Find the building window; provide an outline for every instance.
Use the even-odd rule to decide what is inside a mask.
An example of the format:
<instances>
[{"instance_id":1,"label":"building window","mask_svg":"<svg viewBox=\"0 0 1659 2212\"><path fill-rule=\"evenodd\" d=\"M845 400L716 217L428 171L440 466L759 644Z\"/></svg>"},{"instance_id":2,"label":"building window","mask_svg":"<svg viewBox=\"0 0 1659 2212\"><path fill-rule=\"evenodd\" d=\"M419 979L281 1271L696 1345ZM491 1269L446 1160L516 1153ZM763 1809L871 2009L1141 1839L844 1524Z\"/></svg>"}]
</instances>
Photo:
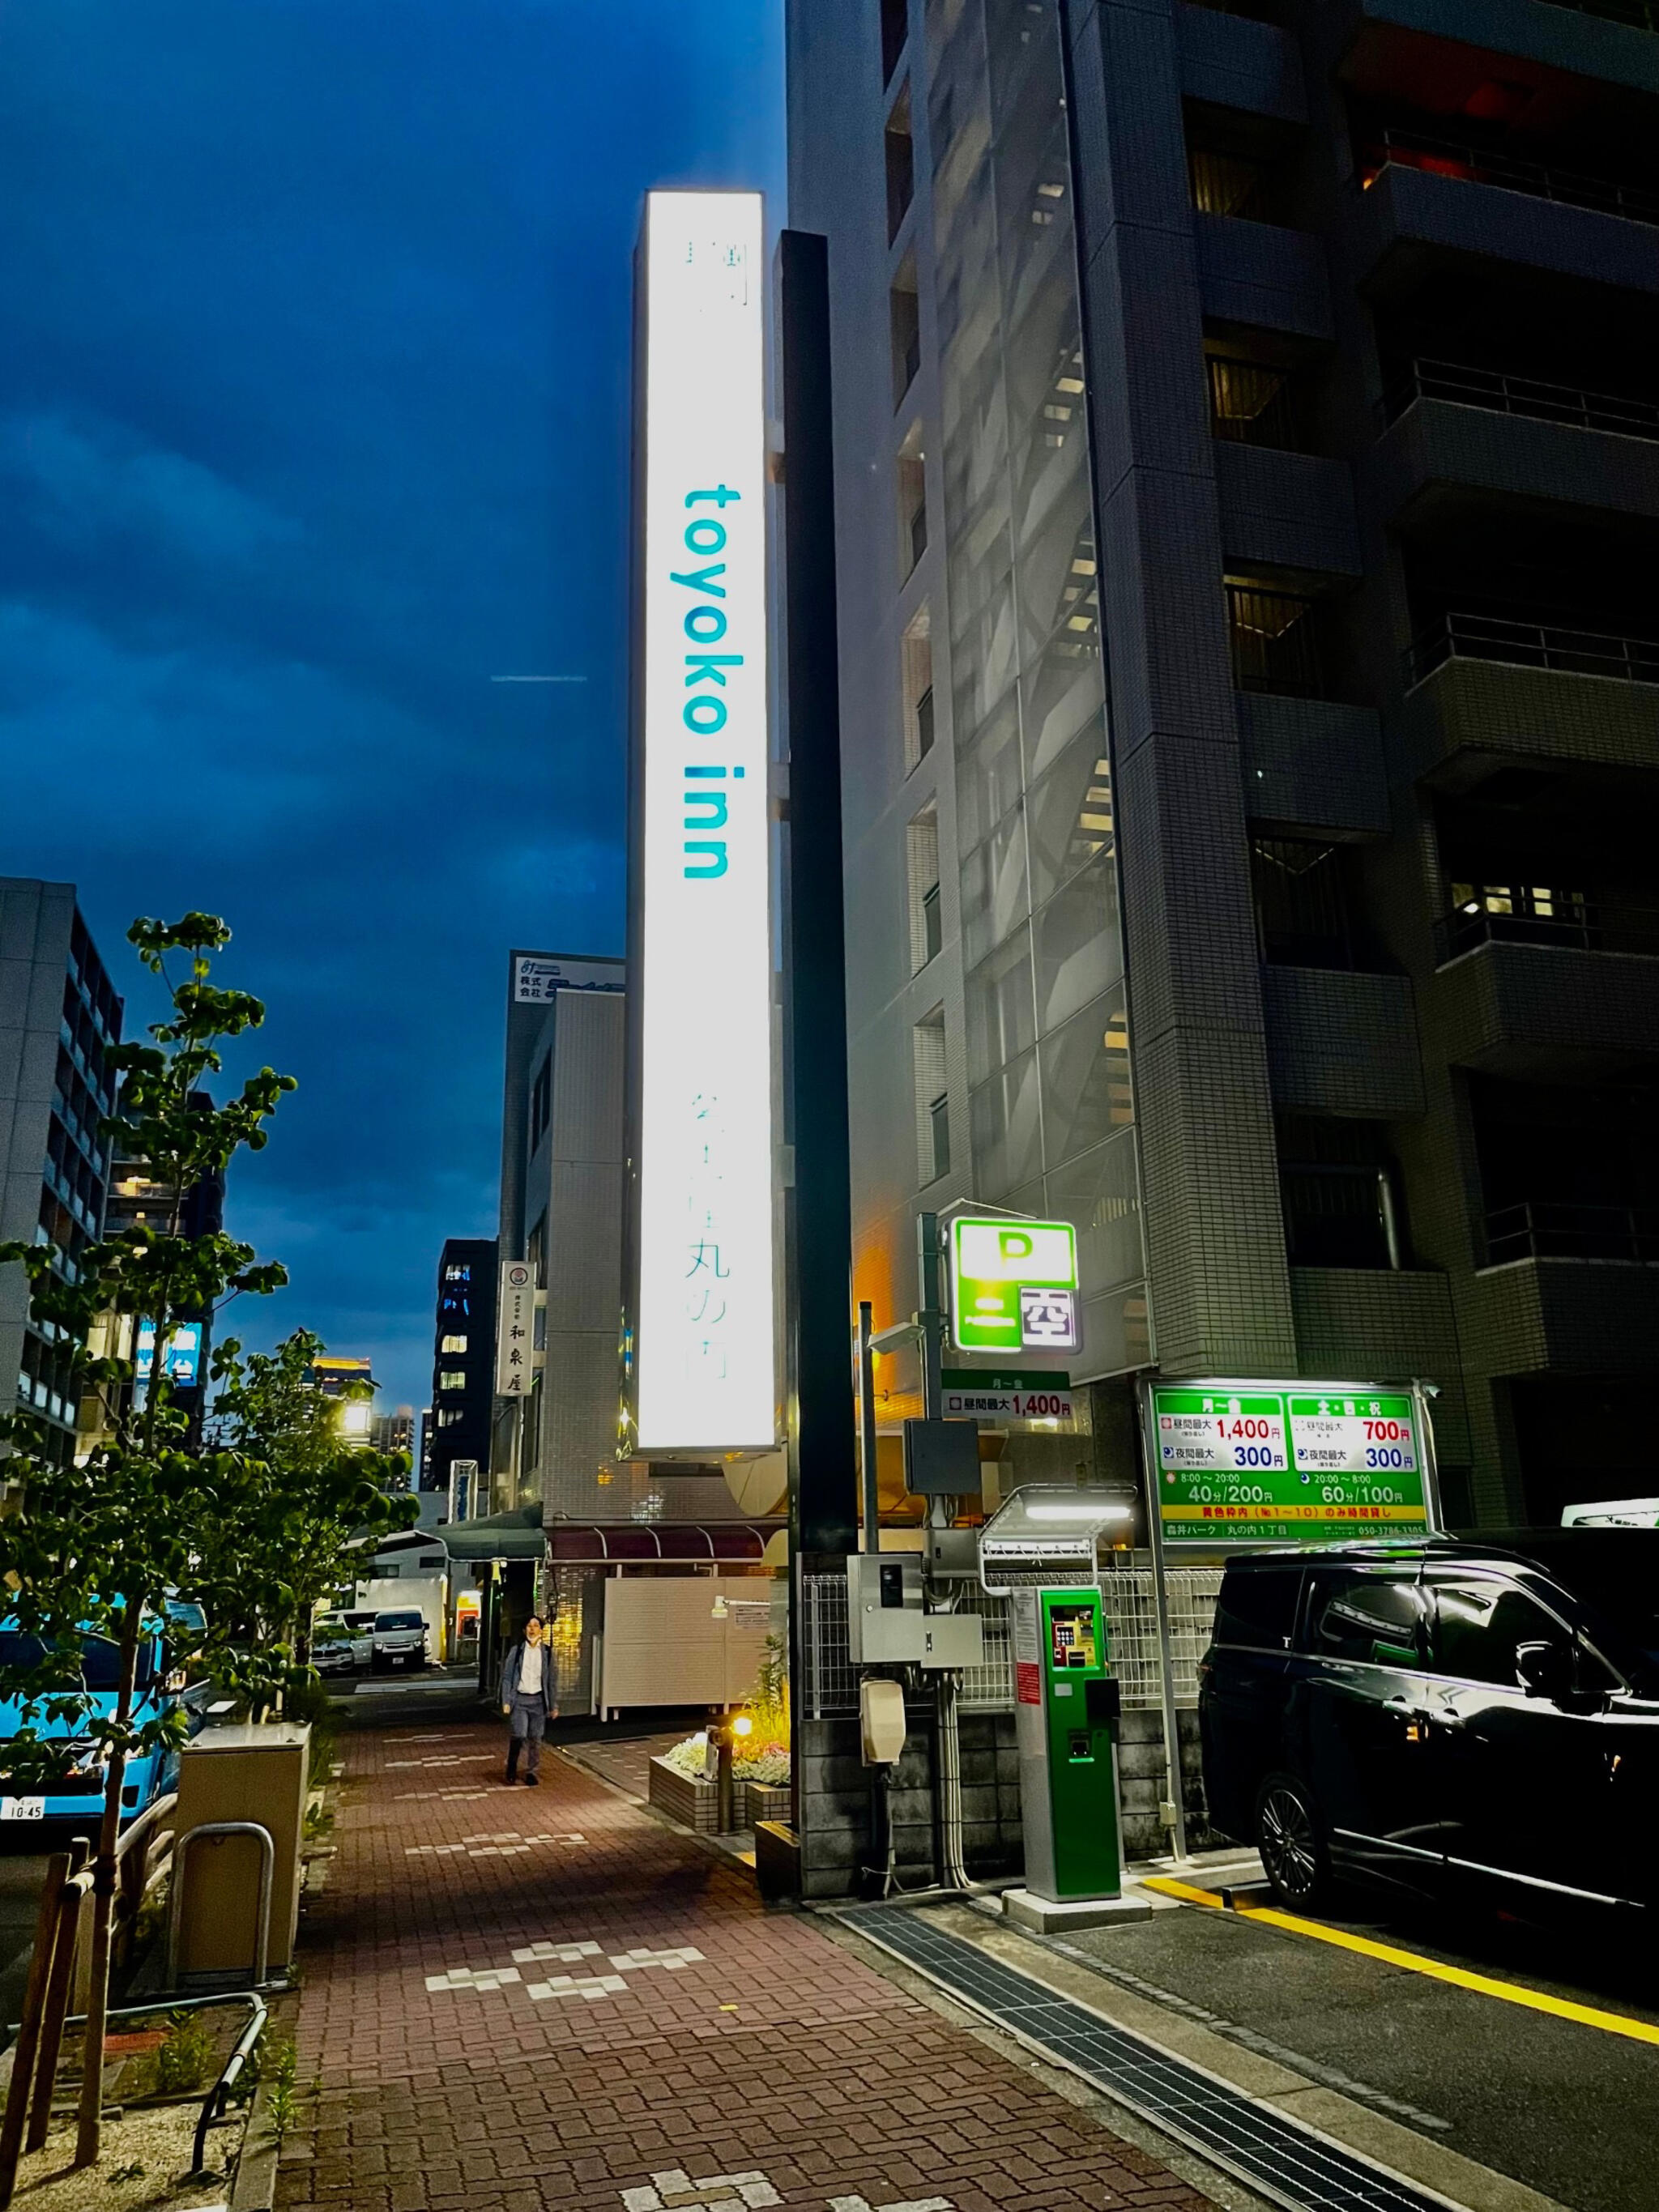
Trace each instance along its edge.
<instances>
[{"instance_id":1,"label":"building window","mask_svg":"<svg viewBox=\"0 0 1659 2212\"><path fill-rule=\"evenodd\" d=\"M446 1428L458 1424L464 1419L464 1409L458 1407L441 1408L436 1416L438 1428Z\"/></svg>"},{"instance_id":2,"label":"building window","mask_svg":"<svg viewBox=\"0 0 1659 2212\"><path fill-rule=\"evenodd\" d=\"M939 1008L916 1025L913 1032L914 1067L917 1123L919 1184L924 1188L951 1172L951 1143L943 1008Z\"/></svg>"},{"instance_id":3,"label":"building window","mask_svg":"<svg viewBox=\"0 0 1659 2212\"><path fill-rule=\"evenodd\" d=\"M465 1354L468 1348L468 1338L466 1334L447 1334L441 1338L439 1349L441 1354Z\"/></svg>"},{"instance_id":4,"label":"building window","mask_svg":"<svg viewBox=\"0 0 1659 2212\"><path fill-rule=\"evenodd\" d=\"M531 1231L526 1248L526 1260L532 1273L534 1287L538 1290L546 1288L546 1217L544 1213Z\"/></svg>"},{"instance_id":5,"label":"building window","mask_svg":"<svg viewBox=\"0 0 1659 2212\"><path fill-rule=\"evenodd\" d=\"M915 613L901 641L901 669L905 772L908 775L933 749L935 730L933 660L929 607L925 605Z\"/></svg>"},{"instance_id":6,"label":"building window","mask_svg":"<svg viewBox=\"0 0 1659 2212\"><path fill-rule=\"evenodd\" d=\"M904 48L908 35L908 0L880 0L880 32L884 85L890 82Z\"/></svg>"},{"instance_id":7,"label":"building window","mask_svg":"<svg viewBox=\"0 0 1659 2212\"><path fill-rule=\"evenodd\" d=\"M1342 848L1310 842L1255 837L1251 848L1253 888L1261 958L1269 963L1347 969L1355 965Z\"/></svg>"},{"instance_id":8,"label":"building window","mask_svg":"<svg viewBox=\"0 0 1659 2212\"><path fill-rule=\"evenodd\" d=\"M1280 1186L1289 1262L1293 1266L1393 1270L1401 1267L1404 1235L1393 1169L1376 1125L1356 1120L1287 1115L1280 1119L1278 1133Z\"/></svg>"},{"instance_id":9,"label":"building window","mask_svg":"<svg viewBox=\"0 0 1659 2212\"><path fill-rule=\"evenodd\" d=\"M1188 155L1192 204L1200 212L1267 222L1271 221L1270 169L1267 162L1243 154L1194 146Z\"/></svg>"},{"instance_id":10,"label":"building window","mask_svg":"<svg viewBox=\"0 0 1659 2212\"><path fill-rule=\"evenodd\" d=\"M1310 599L1227 579L1225 587L1234 680L1240 690L1316 697L1323 696L1323 680L1316 619L1316 602Z\"/></svg>"},{"instance_id":11,"label":"building window","mask_svg":"<svg viewBox=\"0 0 1659 2212\"><path fill-rule=\"evenodd\" d=\"M463 1369L441 1369L439 1373L439 1388L444 1391L465 1391L468 1380L466 1371Z\"/></svg>"},{"instance_id":12,"label":"building window","mask_svg":"<svg viewBox=\"0 0 1659 2212\"><path fill-rule=\"evenodd\" d=\"M530 1148L533 1153L550 1121L551 1052L550 1048L534 1079L532 1094Z\"/></svg>"},{"instance_id":13,"label":"building window","mask_svg":"<svg viewBox=\"0 0 1659 2212\"><path fill-rule=\"evenodd\" d=\"M921 559L928 542L924 455L921 446L921 424L915 424L906 437L896 463L897 519L899 528L899 564L901 578L908 578Z\"/></svg>"},{"instance_id":14,"label":"building window","mask_svg":"<svg viewBox=\"0 0 1659 2212\"><path fill-rule=\"evenodd\" d=\"M1267 363L1211 353L1206 357L1212 434L1218 439L1294 451L1301 445L1295 386L1290 370Z\"/></svg>"},{"instance_id":15,"label":"building window","mask_svg":"<svg viewBox=\"0 0 1659 2212\"><path fill-rule=\"evenodd\" d=\"M908 84L901 92L887 120L884 138L889 244L895 240L914 198L915 156L909 91Z\"/></svg>"},{"instance_id":16,"label":"building window","mask_svg":"<svg viewBox=\"0 0 1659 2212\"><path fill-rule=\"evenodd\" d=\"M890 325L894 406L900 407L915 381L921 367L920 313L914 258L908 255L890 292Z\"/></svg>"},{"instance_id":17,"label":"building window","mask_svg":"<svg viewBox=\"0 0 1659 2212\"><path fill-rule=\"evenodd\" d=\"M930 807L907 825L906 836L911 972L917 973L940 952L942 942L939 867L939 846L937 812Z\"/></svg>"}]
</instances>

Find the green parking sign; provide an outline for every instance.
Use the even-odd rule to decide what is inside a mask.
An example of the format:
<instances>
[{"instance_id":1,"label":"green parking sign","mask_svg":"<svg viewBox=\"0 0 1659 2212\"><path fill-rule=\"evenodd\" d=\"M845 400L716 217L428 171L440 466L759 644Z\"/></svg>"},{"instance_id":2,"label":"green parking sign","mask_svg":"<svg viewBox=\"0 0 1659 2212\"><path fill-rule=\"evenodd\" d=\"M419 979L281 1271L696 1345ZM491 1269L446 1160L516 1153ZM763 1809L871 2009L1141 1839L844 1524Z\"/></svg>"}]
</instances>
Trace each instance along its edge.
<instances>
[{"instance_id":1,"label":"green parking sign","mask_svg":"<svg viewBox=\"0 0 1659 2212\"><path fill-rule=\"evenodd\" d=\"M1073 1351L1080 1343L1077 1308L1076 1235L1072 1224L963 1217L950 1224L950 1274L952 1342L963 1352L1015 1352L1030 1350Z\"/></svg>"}]
</instances>

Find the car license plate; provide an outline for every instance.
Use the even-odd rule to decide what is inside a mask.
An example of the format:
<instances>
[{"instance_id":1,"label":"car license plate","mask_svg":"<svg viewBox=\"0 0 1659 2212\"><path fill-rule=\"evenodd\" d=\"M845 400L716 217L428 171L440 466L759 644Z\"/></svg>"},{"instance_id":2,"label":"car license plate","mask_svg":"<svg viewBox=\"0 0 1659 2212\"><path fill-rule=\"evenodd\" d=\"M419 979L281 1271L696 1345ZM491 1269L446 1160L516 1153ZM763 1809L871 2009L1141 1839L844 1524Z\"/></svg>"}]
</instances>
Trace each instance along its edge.
<instances>
[{"instance_id":1,"label":"car license plate","mask_svg":"<svg viewBox=\"0 0 1659 2212\"><path fill-rule=\"evenodd\" d=\"M45 1818L45 1797L41 1796L0 1796L0 1820L40 1820Z\"/></svg>"}]
</instances>

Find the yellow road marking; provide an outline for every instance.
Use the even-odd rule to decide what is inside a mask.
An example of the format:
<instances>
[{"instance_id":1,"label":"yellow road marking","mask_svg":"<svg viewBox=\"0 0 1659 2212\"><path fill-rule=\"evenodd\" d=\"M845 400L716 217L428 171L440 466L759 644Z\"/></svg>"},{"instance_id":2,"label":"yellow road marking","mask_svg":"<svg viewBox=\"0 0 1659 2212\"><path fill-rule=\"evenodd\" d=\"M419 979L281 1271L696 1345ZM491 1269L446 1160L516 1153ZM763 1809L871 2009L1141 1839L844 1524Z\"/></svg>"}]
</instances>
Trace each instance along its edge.
<instances>
[{"instance_id":1,"label":"yellow road marking","mask_svg":"<svg viewBox=\"0 0 1659 2212\"><path fill-rule=\"evenodd\" d=\"M1231 1909L1240 1917L1269 1925L1515 2005L1653 2045L1659 2045L1659 2025L1574 2002L1521 1984L1506 1982L1271 1908L1237 1905ZM1222 1896L1167 1877L1145 1877L1140 1886L1186 1902L1226 1910Z\"/></svg>"}]
</instances>

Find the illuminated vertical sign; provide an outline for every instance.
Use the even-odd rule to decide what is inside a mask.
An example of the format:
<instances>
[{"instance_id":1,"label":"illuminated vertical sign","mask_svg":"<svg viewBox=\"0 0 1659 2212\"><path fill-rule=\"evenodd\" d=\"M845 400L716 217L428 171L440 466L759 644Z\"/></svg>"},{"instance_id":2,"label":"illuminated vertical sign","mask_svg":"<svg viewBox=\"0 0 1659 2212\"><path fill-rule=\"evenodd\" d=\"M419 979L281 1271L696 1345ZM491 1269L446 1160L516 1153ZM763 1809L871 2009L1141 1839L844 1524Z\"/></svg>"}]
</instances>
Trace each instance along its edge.
<instances>
[{"instance_id":1,"label":"illuminated vertical sign","mask_svg":"<svg viewBox=\"0 0 1659 2212\"><path fill-rule=\"evenodd\" d=\"M636 1448L643 1452L773 1445L778 1424L774 1293L771 934L770 931L762 201L755 193L655 192L647 209L642 729L640 734L640 1085Z\"/></svg>"}]
</instances>

